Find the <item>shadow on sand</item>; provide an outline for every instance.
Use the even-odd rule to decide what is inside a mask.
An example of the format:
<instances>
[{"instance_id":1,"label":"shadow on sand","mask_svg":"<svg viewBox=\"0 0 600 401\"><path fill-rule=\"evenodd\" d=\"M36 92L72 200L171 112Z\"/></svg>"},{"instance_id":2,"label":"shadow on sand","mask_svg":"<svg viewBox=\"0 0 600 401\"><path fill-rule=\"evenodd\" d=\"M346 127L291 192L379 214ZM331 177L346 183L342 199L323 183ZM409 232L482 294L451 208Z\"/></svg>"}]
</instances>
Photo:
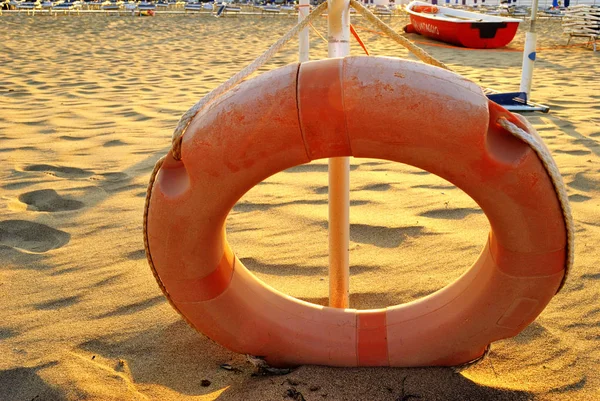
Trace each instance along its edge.
<instances>
[{"instance_id":1,"label":"shadow on sand","mask_svg":"<svg viewBox=\"0 0 600 401\"><path fill-rule=\"evenodd\" d=\"M357 400L368 399L401 401L416 400L532 400L534 395L528 392L489 387L474 382L448 368L336 368L320 366L302 366L283 376L257 376L253 366L246 361L244 356L232 353L191 329L182 320L164 328L154 328L119 343L104 339L91 340L81 345L82 351L100 354L109 359L122 359L127 361L134 382L158 384L183 395L194 396L211 394L221 400L295 400Z\"/></svg>"}]
</instances>

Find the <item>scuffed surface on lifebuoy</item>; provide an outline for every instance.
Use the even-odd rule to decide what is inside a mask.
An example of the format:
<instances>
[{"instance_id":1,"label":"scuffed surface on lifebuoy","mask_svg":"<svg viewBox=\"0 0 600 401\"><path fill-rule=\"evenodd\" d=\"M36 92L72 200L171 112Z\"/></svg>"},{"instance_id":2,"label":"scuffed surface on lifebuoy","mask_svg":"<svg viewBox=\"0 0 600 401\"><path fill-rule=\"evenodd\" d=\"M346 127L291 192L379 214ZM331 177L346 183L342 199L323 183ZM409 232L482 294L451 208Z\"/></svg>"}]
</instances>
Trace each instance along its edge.
<instances>
[{"instance_id":1,"label":"scuffed surface on lifebuoy","mask_svg":"<svg viewBox=\"0 0 600 401\"><path fill-rule=\"evenodd\" d=\"M497 118L506 117L534 136L534 129L498 106L490 104L478 86L454 73L417 63L384 57L347 57L287 66L243 83L197 114L183 138L182 161L190 184L182 191L163 191L172 172L159 172L150 198L147 234L155 270L173 305L195 328L233 351L262 356L273 365L320 364L338 366L454 366L480 357L491 341L513 336L533 321L551 299L564 276L566 235L560 207L547 173L534 152L496 124ZM486 213L492 229L488 243L475 264L455 282L421 300L377 310L364 311L334 309L303 302L278 292L255 278L234 255L225 238L225 218L238 199L251 188L274 173L312 160L337 156L384 159L409 164L443 177L470 195ZM213 279L218 291L206 291ZM167 155L166 166L175 165Z\"/></svg>"}]
</instances>

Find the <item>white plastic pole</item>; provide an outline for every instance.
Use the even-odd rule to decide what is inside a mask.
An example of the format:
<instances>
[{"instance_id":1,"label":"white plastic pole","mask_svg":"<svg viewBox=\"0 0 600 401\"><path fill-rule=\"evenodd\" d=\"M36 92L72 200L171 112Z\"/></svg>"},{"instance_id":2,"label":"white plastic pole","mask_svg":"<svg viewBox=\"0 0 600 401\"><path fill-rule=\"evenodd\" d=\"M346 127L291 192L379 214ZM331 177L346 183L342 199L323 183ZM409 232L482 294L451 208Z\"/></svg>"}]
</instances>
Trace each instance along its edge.
<instances>
[{"instance_id":1,"label":"white plastic pole","mask_svg":"<svg viewBox=\"0 0 600 401\"><path fill-rule=\"evenodd\" d=\"M522 74L520 86L520 92L526 92L528 100L529 99L532 85L533 70L536 57L536 43L537 35L535 31L538 4L538 0L533 0L531 12L531 22L529 30L526 35L524 50L523 55Z\"/></svg>"},{"instance_id":2,"label":"white plastic pole","mask_svg":"<svg viewBox=\"0 0 600 401\"><path fill-rule=\"evenodd\" d=\"M329 306L339 308L347 308L349 304L349 258L348 254L349 242L349 157L338 157L329 159ZM349 0L328 0L328 54L330 58L347 56L350 52L350 23Z\"/></svg>"},{"instance_id":3,"label":"white plastic pole","mask_svg":"<svg viewBox=\"0 0 600 401\"><path fill-rule=\"evenodd\" d=\"M299 62L304 62L309 60L309 32L308 28L304 28L299 34ZM298 18L298 22L301 22L309 13L310 9L309 0L299 0Z\"/></svg>"}]
</instances>

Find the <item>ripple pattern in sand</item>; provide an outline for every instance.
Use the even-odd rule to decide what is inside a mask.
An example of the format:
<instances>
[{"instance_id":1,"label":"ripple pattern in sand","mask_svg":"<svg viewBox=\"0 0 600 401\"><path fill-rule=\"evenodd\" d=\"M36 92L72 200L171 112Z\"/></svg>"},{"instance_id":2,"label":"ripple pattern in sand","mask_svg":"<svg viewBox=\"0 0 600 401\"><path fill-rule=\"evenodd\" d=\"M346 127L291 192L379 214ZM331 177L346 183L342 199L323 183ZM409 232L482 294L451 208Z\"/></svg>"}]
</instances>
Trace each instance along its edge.
<instances>
[{"instance_id":1,"label":"ripple pattern in sand","mask_svg":"<svg viewBox=\"0 0 600 401\"><path fill-rule=\"evenodd\" d=\"M175 399L213 396L225 399L266 399L265 392L280 400L285 387L279 380L256 382L217 368L224 361L236 363L252 375L244 360L196 334L168 306L147 269L141 242L141 216L146 179L156 159L167 151L169 136L180 116L200 98L261 54L274 40L295 23L295 18L223 18L158 15L155 19L90 15L49 17L22 15L0 16L0 144L3 217L0 223L0 252L4 262L32 268L9 271L16 279L2 281L2 291L10 287L6 320L0 330L0 338L9 351L3 357L16 360L18 368L0 370L0 399L58 399L75 397L92 399L139 398ZM563 173L578 224L577 266L561 295L553 300L535 324L516 339L496 343L488 361L459 376L443 369L346 370L306 367L290 374L308 398L383 399L417 398L434 400L495 399L598 399L597 361L599 312L595 301L600 280L596 267L599 227L597 196L600 125L598 58L591 50L551 48L566 43L558 20L541 21L532 100L551 105L551 114L527 116L547 142ZM351 223L351 305L360 308L379 308L420 298L446 285L475 260L487 235L485 216L456 189L427 172L407 169L389 161L352 161ZM274 176L239 202L228 220L228 233L237 253L257 275L290 294L320 304L327 304L327 164L321 160ZM475 51L437 46L417 35L407 35L455 70L485 87L511 92L519 81L524 35L529 23L522 23L513 45L497 51ZM407 56L407 51L373 31L361 18L352 21L373 55ZM261 71L297 61L297 44L293 41ZM311 59L327 56L327 45L312 34ZM32 282L36 283L29 302L17 304ZM400 32L407 18L387 20ZM307 379L324 389L317 393L308 392ZM201 380L214 374L214 386L201 387ZM313 23L320 32L327 32L325 18ZM48 354L60 355L60 360L40 363ZM353 40L353 55L362 52ZM359 382L364 393L353 392Z\"/></svg>"}]
</instances>

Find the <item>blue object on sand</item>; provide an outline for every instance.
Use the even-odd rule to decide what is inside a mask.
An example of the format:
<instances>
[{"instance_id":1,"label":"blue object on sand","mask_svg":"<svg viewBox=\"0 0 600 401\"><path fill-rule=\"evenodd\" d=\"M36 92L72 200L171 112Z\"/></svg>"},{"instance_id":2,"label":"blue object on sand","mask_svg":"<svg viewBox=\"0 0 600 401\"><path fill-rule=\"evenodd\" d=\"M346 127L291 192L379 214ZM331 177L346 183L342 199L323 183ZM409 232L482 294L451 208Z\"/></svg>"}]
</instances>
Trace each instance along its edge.
<instances>
[{"instance_id":1,"label":"blue object on sand","mask_svg":"<svg viewBox=\"0 0 600 401\"><path fill-rule=\"evenodd\" d=\"M492 101L500 105L509 111L524 112L538 111L546 113L550 110L549 106L535 103L528 101L526 92L520 92L500 93L490 89L485 89L486 96Z\"/></svg>"}]
</instances>

